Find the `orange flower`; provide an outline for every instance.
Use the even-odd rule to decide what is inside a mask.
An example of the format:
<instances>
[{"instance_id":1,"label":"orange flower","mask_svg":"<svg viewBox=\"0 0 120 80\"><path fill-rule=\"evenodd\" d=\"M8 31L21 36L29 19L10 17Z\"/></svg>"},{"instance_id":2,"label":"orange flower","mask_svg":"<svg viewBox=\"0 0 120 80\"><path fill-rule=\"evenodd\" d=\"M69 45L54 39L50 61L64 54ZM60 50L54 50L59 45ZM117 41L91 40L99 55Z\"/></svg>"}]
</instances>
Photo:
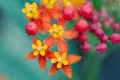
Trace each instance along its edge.
<instances>
[{"instance_id":1,"label":"orange flower","mask_svg":"<svg viewBox=\"0 0 120 80\"><path fill-rule=\"evenodd\" d=\"M35 21L39 28L41 33L45 34L50 28L51 26L51 20L54 19L58 20L58 21L61 25L65 24L63 19L61 19L61 14L60 13L61 9L60 11L61 6L60 8L61 5L60 4L56 4L55 6L54 4L54 7L50 9L49 9L44 6L40 6L42 7L38 8L39 16L39 18L35 20Z\"/></svg>"},{"instance_id":2,"label":"orange flower","mask_svg":"<svg viewBox=\"0 0 120 80\"><path fill-rule=\"evenodd\" d=\"M50 36L46 39L44 40L44 44L48 46L49 47L51 47L53 43L53 42L57 41L58 50L61 52L67 52L68 50L66 40L65 42L64 38L71 39L76 38L78 36L78 32L74 30L68 30L64 31L63 26L54 24L50 29L49 32L51 36Z\"/></svg>"},{"instance_id":3,"label":"orange flower","mask_svg":"<svg viewBox=\"0 0 120 80\"><path fill-rule=\"evenodd\" d=\"M41 33L45 34L50 28L51 26L51 22L50 24L51 20L49 16L45 14L41 14L39 18L35 20L35 22L38 26L39 29Z\"/></svg>"},{"instance_id":4,"label":"orange flower","mask_svg":"<svg viewBox=\"0 0 120 80\"><path fill-rule=\"evenodd\" d=\"M46 58L51 59L52 57L52 52L49 51L47 45L42 44L40 40L32 39L32 45L33 51L28 54L25 58L25 59L30 60L32 60L36 58L37 56L38 58L38 63L41 70L43 71L46 66Z\"/></svg>"},{"instance_id":5,"label":"orange flower","mask_svg":"<svg viewBox=\"0 0 120 80\"><path fill-rule=\"evenodd\" d=\"M58 20L61 16L61 14L62 4L56 4L52 7L54 8L48 9L46 7L46 11L49 16L51 16L52 19L57 19Z\"/></svg>"},{"instance_id":6,"label":"orange flower","mask_svg":"<svg viewBox=\"0 0 120 80\"><path fill-rule=\"evenodd\" d=\"M51 61L53 64L48 74L49 76L54 74L55 73L59 70L62 69L62 70L68 78L72 78L72 70L70 66L70 64L72 64L80 60L81 58L81 56L72 55L66 56L67 53L60 53L56 52L54 53L55 57L51 59Z\"/></svg>"}]
</instances>

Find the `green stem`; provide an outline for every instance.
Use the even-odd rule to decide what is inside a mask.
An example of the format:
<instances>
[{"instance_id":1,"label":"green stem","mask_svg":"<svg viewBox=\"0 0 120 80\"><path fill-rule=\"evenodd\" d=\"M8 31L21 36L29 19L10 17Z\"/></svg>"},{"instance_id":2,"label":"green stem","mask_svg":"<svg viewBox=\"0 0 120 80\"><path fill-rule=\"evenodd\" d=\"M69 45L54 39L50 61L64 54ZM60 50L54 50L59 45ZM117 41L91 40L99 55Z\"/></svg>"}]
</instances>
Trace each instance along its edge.
<instances>
[{"instance_id":1,"label":"green stem","mask_svg":"<svg viewBox=\"0 0 120 80\"><path fill-rule=\"evenodd\" d=\"M80 74L82 74L81 79L82 80L97 80L97 77L100 71L98 70L100 70L100 66L102 62L102 61L99 56L99 54L98 56L95 52L94 54L92 53L93 54L89 54L87 58L87 61L84 62L83 65L82 73Z\"/></svg>"}]
</instances>

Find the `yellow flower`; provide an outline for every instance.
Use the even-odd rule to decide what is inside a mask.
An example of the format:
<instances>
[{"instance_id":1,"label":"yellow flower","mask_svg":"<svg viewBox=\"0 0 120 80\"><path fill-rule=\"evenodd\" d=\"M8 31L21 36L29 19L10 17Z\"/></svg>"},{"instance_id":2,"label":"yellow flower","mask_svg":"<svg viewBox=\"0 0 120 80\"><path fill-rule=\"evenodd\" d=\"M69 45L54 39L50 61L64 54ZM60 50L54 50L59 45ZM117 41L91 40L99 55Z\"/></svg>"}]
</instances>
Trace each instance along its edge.
<instances>
[{"instance_id":1,"label":"yellow flower","mask_svg":"<svg viewBox=\"0 0 120 80\"><path fill-rule=\"evenodd\" d=\"M27 17L30 18L34 18L34 19L38 18L39 14L37 10L37 8L38 8L36 3L34 2L31 4L27 2L26 2L24 10L23 8L22 11L25 15L26 14Z\"/></svg>"},{"instance_id":2,"label":"yellow flower","mask_svg":"<svg viewBox=\"0 0 120 80\"><path fill-rule=\"evenodd\" d=\"M49 31L49 32L54 38L58 38L62 37L63 33L63 27L59 25L54 24L53 26Z\"/></svg>"},{"instance_id":3,"label":"yellow flower","mask_svg":"<svg viewBox=\"0 0 120 80\"><path fill-rule=\"evenodd\" d=\"M56 0L42 0L43 5L47 6L45 7L49 9L52 8L53 8L54 4L58 1Z\"/></svg>"},{"instance_id":4,"label":"yellow flower","mask_svg":"<svg viewBox=\"0 0 120 80\"><path fill-rule=\"evenodd\" d=\"M37 42L32 44L32 48L34 49L33 55L36 56L38 56L40 53L41 56L45 56L45 52L48 48L45 44L44 46L40 40L36 40L36 41Z\"/></svg>"},{"instance_id":5,"label":"yellow flower","mask_svg":"<svg viewBox=\"0 0 120 80\"><path fill-rule=\"evenodd\" d=\"M56 58L51 59L52 64L53 63L57 63L57 67L58 69L63 67L61 66L63 65L68 65L69 64L67 60L66 59L66 53L64 53L60 55L60 53L56 52L54 53L55 57Z\"/></svg>"}]
</instances>

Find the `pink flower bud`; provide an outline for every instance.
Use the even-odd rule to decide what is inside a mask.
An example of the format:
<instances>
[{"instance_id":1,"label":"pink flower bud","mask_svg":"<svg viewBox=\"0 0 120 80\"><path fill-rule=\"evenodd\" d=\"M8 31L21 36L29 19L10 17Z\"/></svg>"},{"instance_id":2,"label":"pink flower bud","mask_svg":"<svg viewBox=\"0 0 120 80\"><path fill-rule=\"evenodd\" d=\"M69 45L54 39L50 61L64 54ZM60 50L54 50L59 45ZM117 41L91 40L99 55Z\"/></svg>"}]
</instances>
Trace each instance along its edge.
<instances>
[{"instance_id":1,"label":"pink flower bud","mask_svg":"<svg viewBox=\"0 0 120 80\"><path fill-rule=\"evenodd\" d=\"M99 17L99 13L97 12L95 12L91 18L92 22L94 23L98 21Z\"/></svg>"},{"instance_id":2,"label":"pink flower bud","mask_svg":"<svg viewBox=\"0 0 120 80\"><path fill-rule=\"evenodd\" d=\"M104 27L109 28L111 25L112 24L108 21L105 21L104 23Z\"/></svg>"},{"instance_id":3,"label":"pink flower bud","mask_svg":"<svg viewBox=\"0 0 120 80\"><path fill-rule=\"evenodd\" d=\"M104 36L104 31L103 30L99 28L99 29L96 30L95 35L100 38L103 36Z\"/></svg>"},{"instance_id":4,"label":"pink flower bud","mask_svg":"<svg viewBox=\"0 0 120 80\"><path fill-rule=\"evenodd\" d=\"M37 25L33 22L30 23L25 25L26 32L28 35L32 35L35 36L37 34L38 30L38 29Z\"/></svg>"},{"instance_id":5,"label":"pink flower bud","mask_svg":"<svg viewBox=\"0 0 120 80\"><path fill-rule=\"evenodd\" d=\"M91 47L90 44L83 44L81 47L81 49L85 52L89 51Z\"/></svg>"},{"instance_id":6,"label":"pink flower bud","mask_svg":"<svg viewBox=\"0 0 120 80\"><path fill-rule=\"evenodd\" d=\"M63 18L66 20L70 21L74 18L75 14L74 9L71 7L67 7L65 8L64 8L62 12L63 14Z\"/></svg>"},{"instance_id":7,"label":"pink flower bud","mask_svg":"<svg viewBox=\"0 0 120 80\"><path fill-rule=\"evenodd\" d=\"M108 18L108 14L105 8L103 7L101 10L101 16L103 20L106 20Z\"/></svg>"},{"instance_id":8,"label":"pink flower bud","mask_svg":"<svg viewBox=\"0 0 120 80\"><path fill-rule=\"evenodd\" d=\"M93 25L92 23L90 27L89 28L90 32L93 33L97 30L98 26L95 22Z\"/></svg>"},{"instance_id":9,"label":"pink flower bud","mask_svg":"<svg viewBox=\"0 0 120 80\"><path fill-rule=\"evenodd\" d=\"M88 40L88 39L86 34L85 33L81 33L78 38L78 39L82 45L83 44Z\"/></svg>"},{"instance_id":10,"label":"pink flower bud","mask_svg":"<svg viewBox=\"0 0 120 80\"><path fill-rule=\"evenodd\" d=\"M105 43L101 43L97 45L96 46L96 51L100 54L104 53L107 49L107 45Z\"/></svg>"},{"instance_id":11,"label":"pink flower bud","mask_svg":"<svg viewBox=\"0 0 120 80\"><path fill-rule=\"evenodd\" d=\"M111 43L114 44L119 44L120 42L120 34L116 33L113 33L110 37Z\"/></svg>"},{"instance_id":12,"label":"pink flower bud","mask_svg":"<svg viewBox=\"0 0 120 80\"><path fill-rule=\"evenodd\" d=\"M100 38L102 39L100 39L102 43L107 43L108 39L108 36L104 35L104 36Z\"/></svg>"},{"instance_id":13,"label":"pink flower bud","mask_svg":"<svg viewBox=\"0 0 120 80\"><path fill-rule=\"evenodd\" d=\"M112 28L114 31L118 31L120 29L120 25L118 23L114 23L112 27Z\"/></svg>"},{"instance_id":14,"label":"pink flower bud","mask_svg":"<svg viewBox=\"0 0 120 80\"><path fill-rule=\"evenodd\" d=\"M93 7L91 3L89 2L87 3L83 6L83 7L79 9L79 13L81 17L82 16L85 18L89 19L92 15L93 11Z\"/></svg>"},{"instance_id":15,"label":"pink flower bud","mask_svg":"<svg viewBox=\"0 0 120 80\"><path fill-rule=\"evenodd\" d=\"M74 27L75 29L76 30L81 33L84 32L86 32L88 29L88 22L85 20L78 20L75 25Z\"/></svg>"}]
</instances>

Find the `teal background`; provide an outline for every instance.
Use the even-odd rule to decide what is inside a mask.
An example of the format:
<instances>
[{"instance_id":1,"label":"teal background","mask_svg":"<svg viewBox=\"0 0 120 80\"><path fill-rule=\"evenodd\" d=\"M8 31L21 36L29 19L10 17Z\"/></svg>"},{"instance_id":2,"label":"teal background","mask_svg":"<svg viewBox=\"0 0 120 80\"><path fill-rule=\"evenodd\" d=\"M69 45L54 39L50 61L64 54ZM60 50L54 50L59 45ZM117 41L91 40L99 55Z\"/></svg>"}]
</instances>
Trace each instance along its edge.
<instances>
[{"instance_id":1,"label":"teal background","mask_svg":"<svg viewBox=\"0 0 120 80\"><path fill-rule=\"evenodd\" d=\"M4 76L6 79L7 80L70 80L60 71L52 76L47 76L49 68L50 70L51 65L49 61L48 60L48 65L45 70L44 72L40 71L39 66L38 68L37 60L29 61L25 60L24 57L26 55L32 50L31 45L31 37L27 36L25 32L24 25L27 24L27 20L26 20L24 15L21 11L22 8L24 8L24 5L26 1L31 2L31 0L1 0L0 3L0 75ZM96 53L92 51L91 51L88 53L84 53L79 49L79 45L77 41L75 40L70 40L69 42L68 40L69 48L69 53L77 53L80 55L85 55L85 56L82 61L72 65L73 73L73 79L71 80L120 80L119 74L120 72L120 49L119 51L120 47L119 45L111 47L106 54L105 52L105 55L99 55ZM99 9L103 3L101 3L101 0L92 0L94 4L96 10L100 10ZM120 22L120 16L118 15L115 14L117 13L112 14L113 12L108 8L110 15L116 17L116 21ZM106 3L103 4L107 5Z\"/></svg>"}]
</instances>

